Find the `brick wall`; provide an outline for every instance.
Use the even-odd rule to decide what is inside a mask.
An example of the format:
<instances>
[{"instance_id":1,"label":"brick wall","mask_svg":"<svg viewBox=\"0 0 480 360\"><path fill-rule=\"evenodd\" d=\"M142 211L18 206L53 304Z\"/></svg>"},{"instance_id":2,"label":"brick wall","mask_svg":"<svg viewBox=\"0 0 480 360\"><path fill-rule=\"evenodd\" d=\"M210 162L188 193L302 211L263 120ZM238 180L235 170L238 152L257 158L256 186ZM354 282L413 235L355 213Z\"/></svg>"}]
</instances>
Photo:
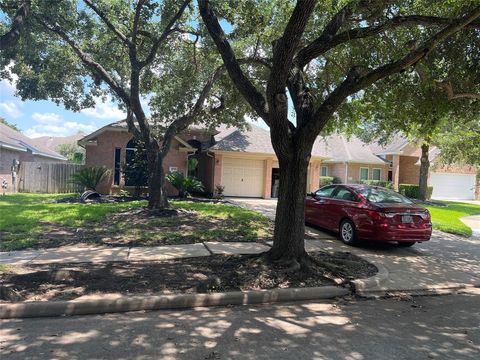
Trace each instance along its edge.
<instances>
[{"instance_id":1,"label":"brick wall","mask_svg":"<svg viewBox=\"0 0 480 360\"><path fill-rule=\"evenodd\" d=\"M420 166L418 165L414 165L418 162L418 157L412 156L400 156L399 184L419 184L419 178Z\"/></svg>"},{"instance_id":2,"label":"brick wall","mask_svg":"<svg viewBox=\"0 0 480 360\"><path fill-rule=\"evenodd\" d=\"M348 164L348 178L347 183L360 183L360 168L368 168L368 180L373 180L373 169L380 169L380 180L387 180L388 170L388 166L386 165L359 164Z\"/></svg>"},{"instance_id":3,"label":"brick wall","mask_svg":"<svg viewBox=\"0 0 480 360\"><path fill-rule=\"evenodd\" d=\"M337 177L341 180L342 183L345 183L346 179L345 178L345 171L346 167L344 163L340 163L330 164L322 163L322 166L327 166L328 168L327 174L328 176Z\"/></svg>"},{"instance_id":4,"label":"brick wall","mask_svg":"<svg viewBox=\"0 0 480 360\"><path fill-rule=\"evenodd\" d=\"M86 145L86 160L85 162L87 166L104 166L112 171L112 175L103 181L98 188L98 191L102 193L112 193L117 192L124 184L124 179L122 175L119 186L113 186L113 176L115 156L115 148L121 148L120 163L124 164L126 155L125 150L127 143L131 140L132 136L130 133L121 131L107 131L97 136L97 145ZM174 139L172 142L171 149L164 160L164 169L168 172L171 166L177 167L178 171L186 175L187 165L187 153L177 151L180 145L178 141ZM178 195L177 190L167 183L167 191L170 196Z\"/></svg>"},{"instance_id":5,"label":"brick wall","mask_svg":"<svg viewBox=\"0 0 480 360\"><path fill-rule=\"evenodd\" d=\"M360 164L348 164L348 180L346 177L346 167L345 163L340 163L328 164L322 163L322 166L328 166L328 176L338 177L344 183L360 183L360 168L365 167L369 169L369 178L371 181L373 174L373 169L377 168L381 169L381 180L387 180L388 174L388 165L382 165Z\"/></svg>"}]
</instances>

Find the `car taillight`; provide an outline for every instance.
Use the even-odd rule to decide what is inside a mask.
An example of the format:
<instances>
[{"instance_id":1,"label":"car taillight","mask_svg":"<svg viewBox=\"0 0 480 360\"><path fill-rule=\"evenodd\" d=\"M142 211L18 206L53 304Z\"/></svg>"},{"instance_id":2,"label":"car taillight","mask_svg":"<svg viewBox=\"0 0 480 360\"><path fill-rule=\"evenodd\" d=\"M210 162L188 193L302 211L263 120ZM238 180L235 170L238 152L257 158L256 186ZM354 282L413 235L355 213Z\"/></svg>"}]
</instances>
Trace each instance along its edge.
<instances>
[{"instance_id":1,"label":"car taillight","mask_svg":"<svg viewBox=\"0 0 480 360\"><path fill-rule=\"evenodd\" d=\"M423 220L431 220L431 216L428 210L425 210L427 211L421 213L420 215Z\"/></svg>"},{"instance_id":2,"label":"car taillight","mask_svg":"<svg viewBox=\"0 0 480 360\"><path fill-rule=\"evenodd\" d=\"M369 210L368 213L368 215L370 219L379 221L384 219L386 218L386 214L385 213L372 210Z\"/></svg>"}]
</instances>

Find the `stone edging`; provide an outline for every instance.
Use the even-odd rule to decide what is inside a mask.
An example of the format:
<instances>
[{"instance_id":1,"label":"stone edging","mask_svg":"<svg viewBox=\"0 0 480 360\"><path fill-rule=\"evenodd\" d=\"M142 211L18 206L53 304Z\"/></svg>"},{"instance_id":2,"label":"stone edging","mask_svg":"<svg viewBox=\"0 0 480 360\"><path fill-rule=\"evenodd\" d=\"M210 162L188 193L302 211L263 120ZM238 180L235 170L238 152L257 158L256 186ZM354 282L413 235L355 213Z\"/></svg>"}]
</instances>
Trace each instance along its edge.
<instances>
[{"instance_id":1,"label":"stone edging","mask_svg":"<svg viewBox=\"0 0 480 360\"><path fill-rule=\"evenodd\" d=\"M47 317L69 315L78 315L112 313L145 310L176 309L211 306L242 305L324 299L330 299L350 294L350 289L334 286L322 286L324 287L301 288L242 291L209 294L189 294L146 296L123 296L112 299L104 298L66 301L30 302L7 304L2 304L0 308L0 319L36 317Z\"/></svg>"}]
</instances>

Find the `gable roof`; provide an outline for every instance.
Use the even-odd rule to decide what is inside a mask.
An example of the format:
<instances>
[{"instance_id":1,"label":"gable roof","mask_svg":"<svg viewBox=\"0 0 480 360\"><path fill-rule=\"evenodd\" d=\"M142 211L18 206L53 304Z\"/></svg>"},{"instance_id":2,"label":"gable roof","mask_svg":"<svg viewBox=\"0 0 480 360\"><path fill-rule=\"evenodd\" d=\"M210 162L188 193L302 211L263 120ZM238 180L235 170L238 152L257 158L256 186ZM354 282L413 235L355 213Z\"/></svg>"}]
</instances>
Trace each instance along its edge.
<instances>
[{"instance_id":1,"label":"gable roof","mask_svg":"<svg viewBox=\"0 0 480 360\"><path fill-rule=\"evenodd\" d=\"M82 147L86 146L88 142L94 140L98 136L103 133L107 131L115 131L128 132L128 125L125 119L112 123L108 124L105 126L81 138L77 142L77 144ZM176 136L173 137L178 141L184 146L189 149L193 149L193 147L186 142L180 138Z\"/></svg>"},{"instance_id":2,"label":"gable roof","mask_svg":"<svg viewBox=\"0 0 480 360\"><path fill-rule=\"evenodd\" d=\"M78 134L67 136L62 137L44 136L36 138L31 139L30 143L35 146L45 148L55 152L59 145L66 144L77 144L77 141L86 136L84 133L78 133Z\"/></svg>"},{"instance_id":3,"label":"gable roof","mask_svg":"<svg viewBox=\"0 0 480 360\"><path fill-rule=\"evenodd\" d=\"M324 153L328 154L329 159L325 162L342 162L359 163L383 165L387 163L373 153L369 145L363 142L355 136L347 137L341 134L334 134L326 137L318 137L315 143L316 146L323 148Z\"/></svg>"},{"instance_id":4,"label":"gable roof","mask_svg":"<svg viewBox=\"0 0 480 360\"><path fill-rule=\"evenodd\" d=\"M403 150L409 143L407 138L400 134L396 134L387 144L383 145L376 142L369 144L370 148L374 154L379 155L388 155L401 154Z\"/></svg>"},{"instance_id":5,"label":"gable roof","mask_svg":"<svg viewBox=\"0 0 480 360\"><path fill-rule=\"evenodd\" d=\"M0 123L0 147L6 148L12 150L25 152L29 150L35 155L60 160L67 160L66 158L54 151L47 148L43 146L34 144L32 140L23 134L11 128L4 124Z\"/></svg>"}]
</instances>

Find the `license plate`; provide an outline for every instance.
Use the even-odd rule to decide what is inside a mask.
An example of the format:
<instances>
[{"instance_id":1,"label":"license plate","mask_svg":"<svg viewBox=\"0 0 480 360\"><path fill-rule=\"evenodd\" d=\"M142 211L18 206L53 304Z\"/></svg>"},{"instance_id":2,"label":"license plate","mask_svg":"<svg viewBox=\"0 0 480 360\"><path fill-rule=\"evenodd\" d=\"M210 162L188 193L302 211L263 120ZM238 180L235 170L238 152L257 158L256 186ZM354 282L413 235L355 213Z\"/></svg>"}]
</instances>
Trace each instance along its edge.
<instances>
[{"instance_id":1,"label":"license plate","mask_svg":"<svg viewBox=\"0 0 480 360\"><path fill-rule=\"evenodd\" d=\"M411 215L402 215L402 223L412 223L413 221L413 219Z\"/></svg>"}]
</instances>

